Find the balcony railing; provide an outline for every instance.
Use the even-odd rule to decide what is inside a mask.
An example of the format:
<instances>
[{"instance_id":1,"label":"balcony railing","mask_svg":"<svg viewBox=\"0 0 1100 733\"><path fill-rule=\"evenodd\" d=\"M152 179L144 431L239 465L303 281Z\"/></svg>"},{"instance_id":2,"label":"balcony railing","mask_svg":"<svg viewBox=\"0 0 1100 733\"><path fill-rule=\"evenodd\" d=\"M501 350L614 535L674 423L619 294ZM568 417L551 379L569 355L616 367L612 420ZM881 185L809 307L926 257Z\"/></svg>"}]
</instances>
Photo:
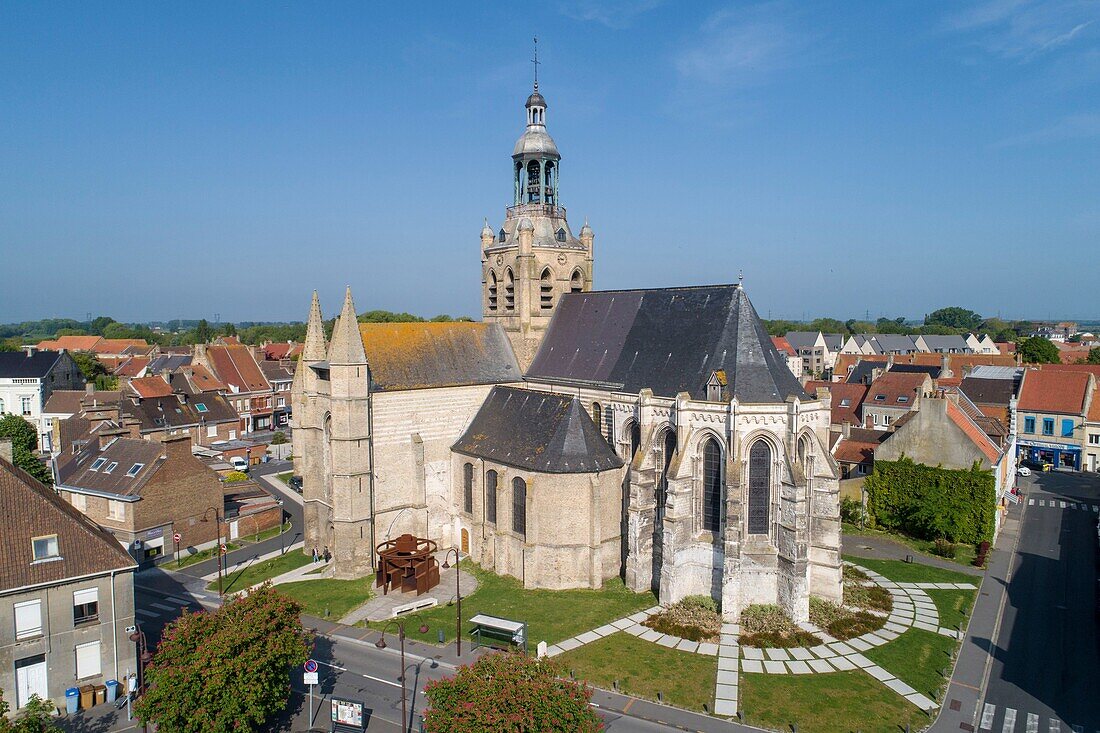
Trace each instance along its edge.
<instances>
[{"instance_id":1,"label":"balcony railing","mask_svg":"<svg viewBox=\"0 0 1100 733\"><path fill-rule=\"evenodd\" d=\"M506 210L506 217L512 218L524 215L537 215L566 218L566 211L565 207L548 204L538 203L526 203L508 207Z\"/></svg>"}]
</instances>

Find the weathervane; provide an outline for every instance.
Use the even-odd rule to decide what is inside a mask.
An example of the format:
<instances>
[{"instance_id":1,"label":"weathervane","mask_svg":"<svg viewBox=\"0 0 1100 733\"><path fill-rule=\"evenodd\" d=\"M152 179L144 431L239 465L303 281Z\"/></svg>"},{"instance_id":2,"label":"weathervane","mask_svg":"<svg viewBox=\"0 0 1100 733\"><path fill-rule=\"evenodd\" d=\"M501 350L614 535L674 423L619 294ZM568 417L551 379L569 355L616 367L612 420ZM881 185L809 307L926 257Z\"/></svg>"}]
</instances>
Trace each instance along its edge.
<instances>
[{"instance_id":1,"label":"weathervane","mask_svg":"<svg viewBox=\"0 0 1100 733\"><path fill-rule=\"evenodd\" d=\"M533 37L534 45L534 56L532 60L534 67L534 91L538 92L538 67L539 63L537 55L537 36Z\"/></svg>"}]
</instances>

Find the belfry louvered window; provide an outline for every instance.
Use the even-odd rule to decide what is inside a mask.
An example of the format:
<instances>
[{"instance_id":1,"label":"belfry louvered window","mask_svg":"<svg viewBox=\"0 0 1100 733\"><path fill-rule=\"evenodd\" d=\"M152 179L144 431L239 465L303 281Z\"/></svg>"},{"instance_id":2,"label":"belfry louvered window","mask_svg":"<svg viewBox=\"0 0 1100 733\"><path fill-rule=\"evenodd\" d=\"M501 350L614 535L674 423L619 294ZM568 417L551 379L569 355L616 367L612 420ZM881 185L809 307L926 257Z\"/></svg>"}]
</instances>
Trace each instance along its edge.
<instances>
[{"instance_id":1,"label":"belfry louvered window","mask_svg":"<svg viewBox=\"0 0 1100 733\"><path fill-rule=\"evenodd\" d=\"M553 304L553 281L551 273L549 269L545 269L542 273L540 280L540 307L545 310L552 308Z\"/></svg>"},{"instance_id":2,"label":"belfry louvered window","mask_svg":"<svg viewBox=\"0 0 1100 733\"><path fill-rule=\"evenodd\" d=\"M490 270L488 277L488 306L490 311L496 311L498 306L498 286L496 273Z\"/></svg>"},{"instance_id":3,"label":"belfry louvered window","mask_svg":"<svg viewBox=\"0 0 1100 733\"><path fill-rule=\"evenodd\" d=\"M515 300L514 277L511 269L505 269L505 310L510 311L515 311Z\"/></svg>"},{"instance_id":4,"label":"belfry louvered window","mask_svg":"<svg viewBox=\"0 0 1100 733\"><path fill-rule=\"evenodd\" d=\"M770 491L771 449L767 442L761 439L756 441L752 446L749 453L748 488L748 534L769 534Z\"/></svg>"}]
</instances>

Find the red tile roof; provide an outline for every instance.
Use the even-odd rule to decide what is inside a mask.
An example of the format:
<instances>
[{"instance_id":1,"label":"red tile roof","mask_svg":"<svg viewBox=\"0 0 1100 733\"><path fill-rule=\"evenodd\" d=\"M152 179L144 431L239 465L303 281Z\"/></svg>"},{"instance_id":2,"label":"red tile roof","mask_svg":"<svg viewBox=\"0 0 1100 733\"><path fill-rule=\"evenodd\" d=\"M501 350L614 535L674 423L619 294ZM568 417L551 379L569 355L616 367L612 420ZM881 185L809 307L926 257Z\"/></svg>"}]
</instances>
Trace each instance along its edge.
<instances>
[{"instance_id":1,"label":"red tile roof","mask_svg":"<svg viewBox=\"0 0 1100 733\"><path fill-rule=\"evenodd\" d=\"M37 348L40 350L59 350L64 349L70 351L91 351L103 338L95 335L68 335L66 336L61 336L54 340L45 340L38 343Z\"/></svg>"},{"instance_id":2,"label":"red tile roof","mask_svg":"<svg viewBox=\"0 0 1100 733\"><path fill-rule=\"evenodd\" d=\"M264 357L268 360L278 360L290 357L294 349L298 347L298 343L276 342L267 345L263 347Z\"/></svg>"},{"instance_id":3,"label":"red tile roof","mask_svg":"<svg viewBox=\"0 0 1100 733\"><path fill-rule=\"evenodd\" d=\"M204 366L200 364L191 364L190 366L182 367L181 370L189 375L191 383L195 389L201 392L208 392L221 391L227 388L225 384L219 380Z\"/></svg>"},{"instance_id":4,"label":"red tile roof","mask_svg":"<svg viewBox=\"0 0 1100 733\"><path fill-rule=\"evenodd\" d=\"M956 424L989 461L991 465L1000 461L1001 453L999 449L988 436L983 429L976 424L957 404L948 400L946 413L949 419Z\"/></svg>"},{"instance_id":5,"label":"red tile roof","mask_svg":"<svg viewBox=\"0 0 1100 733\"><path fill-rule=\"evenodd\" d=\"M1040 370L1028 369L1024 375L1018 406L1018 410L1081 415L1085 407L1086 392L1091 375L1086 372L1044 369Z\"/></svg>"},{"instance_id":6,"label":"red tile roof","mask_svg":"<svg viewBox=\"0 0 1100 733\"><path fill-rule=\"evenodd\" d=\"M874 459L874 452L881 441L872 442L860 441L849 438L840 441L834 450L834 457L838 463L871 463Z\"/></svg>"},{"instance_id":7,"label":"red tile roof","mask_svg":"<svg viewBox=\"0 0 1100 733\"><path fill-rule=\"evenodd\" d=\"M818 387L827 387L831 393L831 425L847 423L858 426L861 422L858 416L859 409L867 393L868 385L812 380L806 383L805 388L809 394L814 395Z\"/></svg>"},{"instance_id":8,"label":"red tile roof","mask_svg":"<svg viewBox=\"0 0 1100 733\"><path fill-rule=\"evenodd\" d=\"M113 372L114 376L129 377L135 377L143 371L148 366L150 359L146 357L133 357L120 364Z\"/></svg>"},{"instance_id":9,"label":"red tile roof","mask_svg":"<svg viewBox=\"0 0 1100 733\"><path fill-rule=\"evenodd\" d=\"M1086 372L1091 374L1098 380L1100 380L1100 364L1045 364L1038 367L1040 370L1061 371Z\"/></svg>"},{"instance_id":10,"label":"red tile roof","mask_svg":"<svg viewBox=\"0 0 1100 733\"><path fill-rule=\"evenodd\" d=\"M213 345L207 348L207 355L215 373L221 381L241 392L270 391L270 385L260 370L249 348L238 345L225 346Z\"/></svg>"},{"instance_id":11,"label":"red tile roof","mask_svg":"<svg viewBox=\"0 0 1100 733\"><path fill-rule=\"evenodd\" d=\"M771 339L777 350L787 355L796 355L796 352L784 336L772 336Z\"/></svg>"},{"instance_id":12,"label":"red tile roof","mask_svg":"<svg viewBox=\"0 0 1100 733\"><path fill-rule=\"evenodd\" d=\"M912 408L917 399L917 394L925 385L931 381L927 373L919 373L887 371L870 384L863 404L902 408ZM903 397L908 399L898 400Z\"/></svg>"},{"instance_id":13,"label":"red tile roof","mask_svg":"<svg viewBox=\"0 0 1100 733\"><path fill-rule=\"evenodd\" d=\"M130 388L141 398L145 398L164 397L172 395L172 390L169 384L160 376L150 376L147 377L131 379L129 383Z\"/></svg>"},{"instance_id":14,"label":"red tile roof","mask_svg":"<svg viewBox=\"0 0 1100 733\"><path fill-rule=\"evenodd\" d=\"M96 353L107 354L122 354L127 348L134 347L139 347L145 349L149 348L149 344L143 339L100 339L91 350Z\"/></svg>"}]
</instances>

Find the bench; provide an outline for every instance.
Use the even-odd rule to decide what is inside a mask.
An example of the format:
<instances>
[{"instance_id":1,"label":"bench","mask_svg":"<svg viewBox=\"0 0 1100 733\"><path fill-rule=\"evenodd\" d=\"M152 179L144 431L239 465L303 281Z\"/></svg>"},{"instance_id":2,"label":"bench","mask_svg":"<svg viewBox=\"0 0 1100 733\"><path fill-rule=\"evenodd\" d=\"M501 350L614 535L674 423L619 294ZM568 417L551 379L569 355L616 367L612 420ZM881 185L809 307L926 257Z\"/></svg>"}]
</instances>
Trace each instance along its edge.
<instances>
[{"instance_id":1,"label":"bench","mask_svg":"<svg viewBox=\"0 0 1100 733\"><path fill-rule=\"evenodd\" d=\"M391 619L401 615L437 606L438 604L438 599L430 597L415 600L408 603L399 605L394 607L391 613Z\"/></svg>"},{"instance_id":2,"label":"bench","mask_svg":"<svg viewBox=\"0 0 1100 733\"><path fill-rule=\"evenodd\" d=\"M471 633L475 641L474 649L482 645L483 638L505 642L510 645L514 644L521 647L526 654L527 650L527 624L525 623L478 613L467 621L474 627Z\"/></svg>"}]
</instances>

